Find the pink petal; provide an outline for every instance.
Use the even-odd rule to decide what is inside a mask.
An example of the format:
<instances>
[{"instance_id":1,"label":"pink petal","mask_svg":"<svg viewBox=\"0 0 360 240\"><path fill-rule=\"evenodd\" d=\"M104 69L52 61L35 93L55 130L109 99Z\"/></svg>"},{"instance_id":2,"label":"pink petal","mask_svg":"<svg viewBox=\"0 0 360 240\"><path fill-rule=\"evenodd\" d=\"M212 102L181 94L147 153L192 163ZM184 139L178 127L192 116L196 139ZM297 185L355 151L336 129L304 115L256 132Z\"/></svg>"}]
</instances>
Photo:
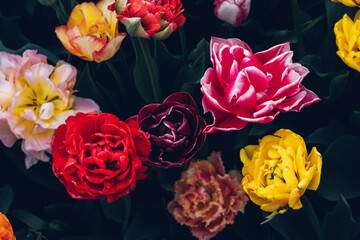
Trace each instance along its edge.
<instances>
[{"instance_id":1,"label":"pink petal","mask_svg":"<svg viewBox=\"0 0 360 240\"><path fill-rule=\"evenodd\" d=\"M260 68L264 73L271 73L273 77L269 84L269 87L277 86L277 85L281 83L281 82L288 72L288 68L290 64L291 66L293 53L289 51L273 57L274 58L270 60L266 63Z\"/></svg>"},{"instance_id":2,"label":"pink petal","mask_svg":"<svg viewBox=\"0 0 360 240\"><path fill-rule=\"evenodd\" d=\"M255 107L254 117L258 117L263 116L266 114L270 113L275 107L286 99L286 96L283 96L285 97L275 100L269 100L264 102L260 104ZM274 112L273 112L271 114L274 118L278 113L275 114Z\"/></svg>"},{"instance_id":3,"label":"pink petal","mask_svg":"<svg viewBox=\"0 0 360 240\"><path fill-rule=\"evenodd\" d=\"M10 129L9 124L8 126L7 115L6 117L7 113L5 112L1 112L0 115L0 141L7 147L12 147L16 141L17 139L16 137Z\"/></svg>"},{"instance_id":4,"label":"pink petal","mask_svg":"<svg viewBox=\"0 0 360 240\"><path fill-rule=\"evenodd\" d=\"M203 98L202 103L203 107L205 111L206 112L210 111L213 117L214 121L212 125L207 125L203 131L203 133L214 133L220 131L230 131L239 130L243 128L247 125L247 122L242 120L238 118L233 114L229 114L218 110L215 108L210 104L209 103L206 98Z\"/></svg>"},{"instance_id":5,"label":"pink petal","mask_svg":"<svg viewBox=\"0 0 360 240\"><path fill-rule=\"evenodd\" d=\"M220 88L216 86L216 82L218 82L218 78L214 69L210 68L205 72L205 73L202 79L201 80L201 91L207 99L214 106L218 109L224 112L227 112L231 113L232 111L224 107L224 106L232 108L229 105L221 87Z\"/></svg>"},{"instance_id":6,"label":"pink petal","mask_svg":"<svg viewBox=\"0 0 360 240\"><path fill-rule=\"evenodd\" d=\"M264 51L259 52L255 54L254 55L264 64L265 64L270 61L275 57L284 53L290 51L290 47L289 42L286 42L282 44L279 44Z\"/></svg>"},{"instance_id":7,"label":"pink petal","mask_svg":"<svg viewBox=\"0 0 360 240\"><path fill-rule=\"evenodd\" d=\"M248 78L253 86L254 86L256 92L262 92L266 90L270 81L272 77L272 75L268 74L267 75L256 67L251 66L246 68L245 69L245 73L247 74Z\"/></svg>"},{"instance_id":8,"label":"pink petal","mask_svg":"<svg viewBox=\"0 0 360 240\"><path fill-rule=\"evenodd\" d=\"M100 112L100 109L98 105L91 99L85 98L75 97L73 104L73 109L75 112L76 113L80 112L84 113L95 112Z\"/></svg>"},{"instance_id":9,"label":"pink petal","mask_svg":"<svg viewBox=\"0 0 360 240\"><path fill-rule=\"evenodd\" d=\"M57 87L61 89L62 91L72 89L75 83L76 79L77 71L75 67L63 61L59 61L56 66L52 75L52 81L56 86Z\"/></svg>"},{"instance_id":10,"label":"pink petal","mask_svg":"<svg viewBox=\"0 0 360 240\"><path fill-rule=\"evenodd\" d=\"M303 86L301 86L301 92L299 92L299 94L303 92L307 93L306 94L302 99L300 94L299 96L296 95L292 97L293 99L293 97L301 99L301 100L298 104L291 106L291 110L289 111L294 111L298 112L304 107L310 106L312 104L321 100L316 94L311 91L307 89ZM282 111L281 109L280 111Z\"/></svg>"}]
</instances>

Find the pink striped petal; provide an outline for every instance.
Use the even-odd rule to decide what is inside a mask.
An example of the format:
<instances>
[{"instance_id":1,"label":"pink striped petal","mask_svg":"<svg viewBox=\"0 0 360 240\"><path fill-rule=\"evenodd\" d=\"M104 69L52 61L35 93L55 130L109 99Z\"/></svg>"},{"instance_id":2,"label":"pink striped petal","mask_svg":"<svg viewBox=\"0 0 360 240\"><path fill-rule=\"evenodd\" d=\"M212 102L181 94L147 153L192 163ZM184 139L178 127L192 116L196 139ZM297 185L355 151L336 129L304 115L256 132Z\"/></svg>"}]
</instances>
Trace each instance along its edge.
<instances>
[{"instance_id":1,"label":"pink striped petal","mask_svg":"<svg viewBox=\"0 0 360 240\"><path fill-rule=\"evenodd\" d=\"M290 47L289 42L285 42L287 43L280 44L268 49L264 51L259 52L254 54L263 64L265 64L270 61L275 57L273 56L278 56L286 52L288 52L290 51Z\"/></svg>"},{"instance_id":2,"label":"pink striped petal","mask_svg":"<svg viewBox=\"0 0 360 240\"><path fill-rule=\"evenodd\" d=\"M99 51L94 51L92 55L93 55L94 60L99 63L100 62L107 60L114 56L114 54L118 51L120 47L122 42L126 35L126 33L120 33L118 36L113 39L112 39Z\"/></svg>"}]
</instances>

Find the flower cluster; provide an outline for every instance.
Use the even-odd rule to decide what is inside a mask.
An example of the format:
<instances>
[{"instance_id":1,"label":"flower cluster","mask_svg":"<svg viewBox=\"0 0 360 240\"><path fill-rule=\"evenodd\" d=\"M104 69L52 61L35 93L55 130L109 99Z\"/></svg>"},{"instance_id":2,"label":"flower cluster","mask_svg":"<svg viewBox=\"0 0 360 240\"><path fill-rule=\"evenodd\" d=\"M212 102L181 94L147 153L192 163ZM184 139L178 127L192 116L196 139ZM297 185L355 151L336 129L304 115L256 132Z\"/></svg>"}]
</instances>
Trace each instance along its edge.
<instances>
[{"instance_id":1,"label":"flower cluster","mask_svg":"<svg viewBox=\"0 0 360 240\"><path fill-rule=\"evenodd\" d=\"M84 112L99 111L99 108L94 101L77 97L72 94L76 91L72 90L76 80L76 70L73 66L60 60L55 67L46 63L46 57L32 50L28 50L23 53L23 56L15 55L4 52L0 52L0 83L2 91L0 93L0 139L6 147L11 147L17 139L23 139L22 144L22 149L26 155L25 163L28 168L39 160L48 162L49 158L45 153L50 151L51 139L56 128L65 122L66 118L79 112Z\"/></svg>"},{"instance_id":2,"label":"flower cluster","mask_svg":"<svg viewBox=\"0 0 360 240\"><path fill-rule=\"evenodd\" d=\"M243 213L248 200L248 198L241 188L241 175L238 171L233 170L226 174L222 161L221 156L219 152L213 152L211 156L206 160L192 162L187 170L182 173L182 178L175 183L175 198L168 205L168 210L180 224L184 224L190 227L192 234L201 240L208 240L216 235L225 228L226 225L234 223L234 217L239 211Z\"/></svg>"},{"instance_id":3,"label":"flower cluster","mask_svg":"<svg viewBox=\"0 0 360 240\"><path fill-rule=\"evenodd\" d=\"M299 210L302 206L301 198L307 189L316 190L320 184L322 157L314 146L309 154L302 137L285 128L260 139L258 145L240 146L235 144L241 156L228 164L243 171L232 170L226 173L220 152L211 144L217 141L215 133L241 130L249 123L269 123L282 112L298 111L319 101L319 97L301 84L310 71L299 63L294 63L289 41L254 54L246 43L236 38L227 39L211 37L210 48L211 67L205 71L205 57L209 52L203 51L204 45L199 44L194 51L188 51L183 31L179 32L183 56L175 56L159 41L167 38L186 21L181 0L100 0L96 2L83 2L73 8L66 25L56 27L55 32L62 45L72 54L86 61L95 61L89 66L98 66L85 73L100 73L89 87L104 100L103 105L115 106L135 102L128 108L137 112L126 115L121 105L117 110L128 119L124 121L111 112L100 114L100 108L93 100L76 97L74 87L77 75L77 68L61 60L54 66L47 63L46 57L35 50L26 50L22 56L0 51L0 140L7 147L12 147L19 138L23 141L21 147L26 156L25 160L27 169L38 161L49 161L54 174L64 186L69 195L75 199L99 199L104 196L111 203L132 192L140 180L147 179L147 170L158 168L151 176L151 182L161 178L175 167L186 169L175 183L175 197L167 204L167 210L179 224L188 226L193 235L201 240L208 240L214 237L229 224L233 224L238 211L244 213L249 199L266 211L272 213L268 217L284 213L290 208ZM353 22L346 14L335 26L336 42L339 49L337 53L348 66L360 71L360 9ZM125 63L122 69L127 71L123 76L109 60L107 64L118 86L121 93L127 92L121 81L126 78L137 91L128 102L117 102L108 93L117 94L116 90L110 89L114 84L107 82L108 75L100 62L107 61L115 55L127 35L139 38L137 42L132 40L135 53L130 60L135 64L133 77ZM249 16L251 0L213 0L215 17L237 27ZM0 213L0 239L15 240L13 230L5 215ZM331 0L350 6L360 6L357 0ZM165 74L161 72L168 64L176 66L165 71L179 70L178 75ZM209 113L209 120L213 122L209 125L198 109L202 102L204 113ZM171 93L171 87L165 81L184 84ZM45 6L53 5L55 10L59 7L56 1L40 1ZM201 155L213 152L206 160L196 159ZM186 92L188 84L194 87L192 94ZM127 32L119 32L120 21ZM121 53L121 61L127 61L127 55ZM195 79L182 81L183 76ZM243 138L248 137L247 132L241 132ZM153 48L147 46L150 41L154 42ZM163 93L168 93L164 101ZM159 79L165 75L167 80Z\"/></svg>"},{"instance_id":4,"label":"flower cluster","mask_svg":"<svg viewBox=\"0 0 360 240\"><path fill-rule=\"evenodd\" d=\"M182 3L178 0L117 0L114 4L110 5L109 9L118 13L118 20L125 25L128 33L132 36L146 38L150 38L150 37L161 40L166 38L174 31L185 23L186 19L183 15Z\"/></svg>"},{"instance_id":5,"label":"flower cluster","mask_svg":"<svg viewBox=\"0 0 360 240\"><path fill-rule=\"evenodd\" d=\"M289 130L281 129L276 132L272 135L265 136L260 140L259 145L250 145L240 150L240 158L244 165L242 172L244 177L242 181L242 185L244 190L255 204L260 205L262 210L273 213L267 217L269 217L275 214L284 213L288 208L297 209L301 208L302 204L300 198L304 193L306 189L312 190L316 190L320 182L322 163L321 155L314 146L308 156L306 147L302 137Z\"/></svg>"},{"instance_id":6,"label":"flower cluster","mask_svg":"<svg viewBox=\"0 0 360 240\"><path fill-rule=\"evenodd\" d=\"M253 54L249 46L244 42L238 39L224 39L212 37L211 42L211 60L214 67L207 70L201 80L201 90L204 95L202 102L205 112L211 112L215 122L205 128L205 132L212 133L219 131L229 131L238 130L244 128L248 122L266 123L272 121L280 112L299 111L304 107L308 106L320 100L317 95L312 92L301 85L303 78L308 74L309 70L297 63L292 63L292 58L293 52L290 50L289 43L280 44L265 51Z\"/></svg>"}]
</instances>

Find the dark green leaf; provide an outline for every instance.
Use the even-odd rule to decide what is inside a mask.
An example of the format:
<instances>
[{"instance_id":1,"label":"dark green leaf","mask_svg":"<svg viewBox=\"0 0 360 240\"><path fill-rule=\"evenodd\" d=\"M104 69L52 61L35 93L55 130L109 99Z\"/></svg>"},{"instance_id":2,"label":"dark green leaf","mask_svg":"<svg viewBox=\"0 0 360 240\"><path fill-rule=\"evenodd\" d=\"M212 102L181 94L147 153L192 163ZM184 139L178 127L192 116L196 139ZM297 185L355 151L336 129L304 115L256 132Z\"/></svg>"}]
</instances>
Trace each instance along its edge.
<instances>
[{"instance_id":1,"label":"dark green leaf","mask_svg":"<svg viewBox=\"0 0 360 240\"><path fill-rule=\"evenodd\" d=\"M155 49L155 59L158 63L162 64L173 65L178 65L182 63L181 57L177 56L175 56L171 53L169 51L163 41L156 40L154 41Z\"/></svg>"},{"instance_id":2,"label":"dark green leaf","mask_svg":"<svg viewBox=\"0 0 360 240\"><path fill-rule=\"evenodd\" d=\"M329 85L329 96L326 98L332 101L338 100L343 94L347 85L348 80L349 76L349 72L345 72L345 73L335 76L331 81Z\"/></svg>"},{"instance_id":3,"label":"dark green leaf","mask_svg":"<svg viewBox=\"0 0 360 240\"><path fill-rule=\"evenodd\" d=\"M206 69L205 68L207 60L205 52L203 52L199 57L195 59L193 63L190 64L190 69L191 67L194 75L195 82L198 83L200 82L200 80L204 74Z\"/></svg>"},{"instance_id":4,"label":"dark green leaf","mask_svg":"<svg viewBox=\"0 0 360 240\"><path fill-rule=\"evenodd\" d=\"M16 218L20 221L22 222L29 227L37 231L44 229L47 227L47 223L42 219L35 215L27 211L19 209L12 209L7 213L10 215Z\"/></svg>"},{"instance_id":5,"label":"dark green leaf","mask_svg":"<svg viewBox=\"0 0 360 240\"><path fill-rule=\"evenodd\" d=\"M210 59L210 43L205 40L204 38L197 43L196 48L192 50L188 57L188 63L190 63L194 62L203 54L205 54L205 59L211 60Z\"/></svg>"},{"instance_id":6,"label":"dark green leaf","mask_svg":"<svg viewBox=\"0 0 360 240\"><path fill-rule=\"evenodd\" d=\"M348 127L342 123L338 121L331 121L327 126L319 128L309 135L306 139L306 143L311 144L321 144L327 147L328 146L334 141L341 136L342 136L346 135L351 133Z\"/></svg>"},{"instance_id":7,"label":"dark green leaf","mask_svg":"<svg viewBox=\"0 0 360 240\"><path fill-rule=\"evenodd\" d=\"M284 214L280 214L274 218L270 221L268 223L286 239L296 240L311 239L316 239L316 234L314 228L310 222L310 220L306 210L304 205L304 207L298 210L294 210L290 209L285 212ZM264 216L267 216L271 213L263 212Z\"/></svg>"},{"instance_id":8,"label":"dark green leaf","mask_svg":"<svg viewBox=\"0 0 360 240\"><path fill-rule=\"evenodd\" d=\"M85 232L89 234L99 234L101 229L102 219L102 213L101 208L97 200L80 200L76 202L71 215L70 223L71 227L75 229L80 232Z\"/></svg>"},{"instance_id":9,"label":"dark green leaf","mask_svg":"<svg viewBox=\"0 0 360 240\"><path fill-rule=\"evenodd\" d=\"M360 231L360 223L356 222L352 216L351 209L346 200L341 194L335 208L333 212L327 214L324 220L323 225L325 236L324 234L324 239L334 239L349 240L354 238Z\"/></svg>"},{"instance_id":10,"label":"dark green leaf","mask_svg":"<svg viewBox=\"0 0 360 240\"><path fill-rule=\"evenodd\" d=\"M360 165L360 156L358 152L358 149L360 145L360 137L348 136L344 136L339 138L331 144L323 155L323 163L322 174L318 192L326 199L336 201L340 193L347 199L360 196L360 185L355 183L360 182L360 174L355 174L354 169L359 169Z\"/></svg>"},{"instance_id":11,"label":"dark green leaf","mask_svg":"<svg viewBox=\"0 0 360 240\"><path fill-rule=\"evenodd\" d=\"M207 68L210 64L210 46L208 42L203 38L197 45L195 49L193 49L188 58L186 63L180 69L176 77L176 81L175 86L176 91L181 91L188 92L192 95L199 87L199 83Z\"/></svg>"},{"instance_id":12,"label":"dark green leaf","mask_svg":"<svg viewBox=\"0 0 360 240\"><path fill-rule=\"evenodd\" d=\"M32 230L34 229L19 229L21 230L17 230L15 233L17 239L26 240L49 240L41 233L43 232L39 232Z\"/></svg>"},{"instance_id":13,"label":"dark green leaf","mask_svg":"<svg viewBox=\"0 0 360 240\"><path fill-rule=\"evenodd\" d=\"M0 36L1 42L5 42L8 47L11 43L11 47L17 48L16 47L25 45L25 44L29 43L29 40L23 35L21 30L16 20L5 18L7 17L0 16L0 27L1 31L0 32ZM2 48L2 43L0 43L0 50L3 51Z\"/></svg>"},{"instance_id":14,"label":"dark green leaf","mask_svg":"<svg viewBox=\"0 0 360 240\"><path fill-rule=\"evenodd\" d=\"M39 184L48 188L49 189L54 190L60 192L64 192L64 189L59 180L56 178L51 169L51 165L49 163L39 162L34 166L33 165L30 169L26 169L25 164L25 157L24 153L20 149L20 142L18 141L13 148L7 148L4 146L2 146L4 151L12 162L26 175L34 181Z\"/></svg>"},{"instance_id":15,"label":"dark green leaf","mask_svg":"<svg viewBox=\"0 0 360 240\"><path fill-rule=\"evenodd\" d=\"M89 65L87 63L81 75L77 81L76 82L74 89L76 89L80 91L75 95L82 97L90 97L91 95L91 99L101 106L105 104L104 101L103 95L96 83L93 79L90 72Z\"/></svg>"},{"instance_id":16,"label":"dark green leaf","mask_svg":"<svg viewBox=\"0 0 360 240\"><path fill-rule=\"evenodd\" d=\"M305 55L300 61L301 64L306 67L310 69L310 71L316 74L317 76L322 78L328 76L329 74L329 73L324 71L322 68L323 61L322 61L320 56L316 55Z\"/></svg>"},{"instance_id":17,"label":"dark green leaf","mask_svg":"<svg viewBox=\"0 0 360 240\"><path fill-rule=\"evenodd\" d=\"M0 189L0 212L4 214L6 214L10 208L11 205L14 197L14 194L12 188L8 185Z\"/></svg>"},{"instance_id":18,"label":"dark green leaf","mask_svg":"<svg viewBox=\"0 0 360 240\"><path fill-rule=\"evenodd\" d=\"M67 218L71 212L72 210L72 206L71 204L63 203L55 203L44 207L44 213L54 218Z\"/></svg>"},{"instance_id":19,"label":"dark green leaf","mask_svg":"<svg viewBox=\"0 0 360 240\"><path fill-rule=\"evenodd\" d=\"M119 223L123 223L128 221L130 216L131 210L131 198L129 194L122 197L116 201L109 204L106 199L107 198L103 197L100 199L100 203L103 210L106 218L113 220Z\"/></svg>"},{"instance_id":20,"label":"dark green leaf","mask_svg":"<svg viewBox=\"0 0 360 240\"><path fill-rule=\"evenodd\" d=\"M140 44L136 38L132 38L132 42L134 47L134 49L136 56L136 64L134 68L134 79L136 87L139 93L146 103L154 103L156 98L153 92L153 87L151 83L151 75L150 71L154 72L153 73L153 77L157 82L159 78L157 64L151 56L148 57L148 62L150 69L148 67ZM148 44L145 41L144 44Z\"/></svg>"},{"instance_id":21,"label":"dark green leaf","mask_svg":"<svg viewBox=\"0 0 360 240\"><path fill-rule=\"evenodd\" d=\"M142 201L144 205L137 206L135 215L129 226L125 229L126 231L124 235L123 240L157 240L168 236L169 232L169 221L168 216L166 212L166 204L159 199L158 194L153 196L147 196L146 201Z\"/></svg>"},{"instance_id":22,"label":"dark green leaf","mask_svg":"<svg viewBox=\"0 0 360 240\"><path fill-rule=\"evenodd\" d=\"M275 126L275 122L273 121L266 124L254 123L253 124L249 132L249 135L252 136L262 136L266 134L269 130L274 128Z\"/></svg>"}]
</instances>

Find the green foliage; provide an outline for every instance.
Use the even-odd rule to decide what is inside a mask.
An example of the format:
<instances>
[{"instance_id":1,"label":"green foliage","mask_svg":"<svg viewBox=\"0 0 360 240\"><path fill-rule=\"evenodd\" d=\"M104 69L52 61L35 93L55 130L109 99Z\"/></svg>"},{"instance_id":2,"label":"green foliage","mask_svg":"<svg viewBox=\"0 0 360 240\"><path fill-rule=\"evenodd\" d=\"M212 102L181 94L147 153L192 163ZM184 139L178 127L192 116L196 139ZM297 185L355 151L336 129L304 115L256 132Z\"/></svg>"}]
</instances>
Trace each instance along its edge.
<instances>
[{"instance_id":1,"label":"green foliage","mask_svg":"<svg viewBox=\"0 0 360 240\"><path fill-rule=\"evenodd\" d=\"M360 144L360 137L352 136L342 136L334 141L328 148L323 155L323 166L321 180L318 192L325 198L329 200L336 201L340 193L342 195L347 199L358 197L360 196L360 185L354 184L360 181L360 174L354 174L354 170L360 167L360 156L358 153L358 147Z\"/></svg>"},{"instance_id":2,"label":"green foliage","mask_svg":"<svg viewBox=\"0 0 360 240\"><path fill-rule=\"evenodd\" d=\"M159 99L161 99L160 91L158 90L162 87L159 84L159 76L157 64L151 55L145 39L132 38L133 45L136 56L136 63L134 69L134 79L137 90L147 104L148 103L159 102ZM153 89L154 87L154 91L150 91Z\"/></svg>"},{"instance_id":3,"label":"green foliage","mask_svg":"<svg viewBox=\"0 0 360 240\"><path fill-rule=\"evenodd\" d=\"M130 195L127 195L122 197L116 201L110 204L107 201L105 197L100 198L100 203L103 210L104 216L109 219L113 220L119 223L126 223L129 221L131 210L131 199Z\"/></svg>"},{"instance_id":4,"label":"green foliage","mask_svg":"<svg viewBox=\"0 0 360 240\"><path fill-rule=\"evenodd\" d=\"M341 195L340 195L336 204L336 206L333 212L329 212L325 217L323 224L324 232L324 239L337 239L348 240L353 239L359 233L360 229L360 223L355 220L352 215L350 207L345 198Z\"/></svg>"},{"instance_id":5,"label":"green foliage","mask_svg":"<svg viewBox=\"0 0 360 240\"><path fill-rule=\"evenodd\" d=\"M1 198L0 205L0 212L4 214L6 214L8 211L9 210L14 198L14 194L12 188L8 185L0 189L0 200Z\"/></svg>"}]
</instances>

